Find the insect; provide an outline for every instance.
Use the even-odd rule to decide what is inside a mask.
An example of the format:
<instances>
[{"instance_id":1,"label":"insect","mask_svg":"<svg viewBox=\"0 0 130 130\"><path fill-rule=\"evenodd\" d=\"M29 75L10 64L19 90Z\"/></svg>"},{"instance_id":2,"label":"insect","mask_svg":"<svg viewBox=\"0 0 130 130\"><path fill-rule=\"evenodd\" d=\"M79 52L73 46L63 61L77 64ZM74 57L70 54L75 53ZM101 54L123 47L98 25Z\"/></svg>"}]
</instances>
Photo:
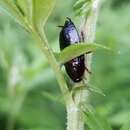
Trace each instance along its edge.
<instances>
[{"instance_id":1,"label":"insect","mask_svg":"<svg viewBox=\"0 0 130 130\"><path fill-rule=\"evenodd\" d=\"M73 44L78 44L82 41L81 40L80 36L74 24L71 20L70 18L67 18L65 22L64 26L58 26L62 28L60 34L59 38L60 48L62 50L67 47ZM75 82L80 82L83 78L86 67L85 66L85 56L83 55L80 56L75 58L69 61L64 64L65 66L66 71L70 78Z\"/></svg>"}]
</instances>

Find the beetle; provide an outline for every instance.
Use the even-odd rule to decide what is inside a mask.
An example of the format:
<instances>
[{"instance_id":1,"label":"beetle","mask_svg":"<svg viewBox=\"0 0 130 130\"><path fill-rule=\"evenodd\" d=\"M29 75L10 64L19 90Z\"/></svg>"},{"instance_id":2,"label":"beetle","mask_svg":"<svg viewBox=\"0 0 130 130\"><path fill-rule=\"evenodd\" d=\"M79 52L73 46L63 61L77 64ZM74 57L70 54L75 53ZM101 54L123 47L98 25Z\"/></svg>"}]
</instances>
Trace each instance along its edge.
<instances>
[{"instance_id":1,"label":"beetle","mask_svg":"<svg viewBox=\"0 0 130 130\"><path fill-rule=\"evenodd\" d=\"M71 19L67 17L66 22L65 20L64 26L58 26L62 28L61 29L59 37L60 50L62 50L67 47L73 44L80 44L81 40L80 36L74 24ZM85 56L83 55L81 55L69 61L64 64L65 66L66 71L70 78L75 82L80 82L83 78L86 67L85 66Z\"/></svg>"}]
</instances>

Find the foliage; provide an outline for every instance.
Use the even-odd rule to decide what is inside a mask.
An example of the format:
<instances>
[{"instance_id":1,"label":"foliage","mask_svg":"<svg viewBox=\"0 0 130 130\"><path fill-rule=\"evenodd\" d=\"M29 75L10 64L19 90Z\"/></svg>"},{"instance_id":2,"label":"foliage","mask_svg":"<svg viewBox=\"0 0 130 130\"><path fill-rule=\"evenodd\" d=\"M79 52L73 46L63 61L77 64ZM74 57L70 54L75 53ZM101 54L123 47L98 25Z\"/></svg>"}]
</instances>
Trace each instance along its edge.
<instances>
[{"instance_id":1,"label":"foliage","mask_svg":"<svg viewBox=\"0 0 130 130\"><path fill-rule=\"evenodd\" d=\"M84 105L82 107L83 110L82 113L82 117L85 121L86 126L87 124L87 129L94 130L99 130L97 129L104 130L112 130L110 125L108 123L103 117L99 116L97 112L88 104Z\"/></svg>"},{"instance_id":2,"label":"foliage","mask_svg":"<svg viewBox=\"0 0 130 130\"><path fill-rule=\"evenodd\" d=\"M89 43L91 44L87 43L85 44L86 43L81 43L79 44L72 45L68 47L67 47L62 51L59 53L57 53L55 54L58 61L62 64L63 64L68 61L76 57L86 53L86 54L88 53L92 53L97 50L100 49L104 49L109 50L111 49L104 46L102 46L98 44L92 43L94 44Z\"/></svg>"},{"instance_id":3,"label":"foliage","mask_svg":"<svg viewBox=\"0 0 130 130\"><path fill-rule=\"evenodd\" d=\"M24 30L16 23L14 22L14 18L8 16L5 10L1 9L0 26L0 121L0 129L3 130L5 129L5 125L8 117L17 107L12 107L12 98L9 97L15 93L13 101L17 99L21 100L21 95L24 95L25 100L21 102L23 104L18 113L16 124L16 128L22 130L31 129L38 130L42 129L47 130L60 130L65 129L65 112L64 107L60 104L56 102L52 102L42 93L46 92L57 97L62 97L59 94L58 83L56 82L55 75L52 71L49 66L46 58L42 53L40 49L38 44L35 44L36 41ZM113 52L108 51L107 53L102 50L96 52L93 57L94 59L92 63L93 69L92 67L91 83L95 86L99 86L104 92L106 96L102 96L97 94L92 93L90 101L96 110L99 116L97 120L101 117L101 118L105 117L114 129L112 130L125 130L129 129L130 115L130 104L129 102L130 98L129 93L130 89L129 87L130 83L129 78L129 57L130 53L129 49L130 47L129 43L130 41L129 37L130 29L130 18L129 14L130 10L130 4L120 7L116 10L113 10L108 2L105 2L101 12L100 20L98 25L96 42L104 44L101 46L108 46L114 50ZM45 31L48 37L50 46L52 47L54 51L58 51L58 29L55 29L57 25L63 22L64 17L72 12L72 6L74 1L67 0L64 4L60 1L48 22L45 27ZM29 22L32 17L29 13L26 14L27 7L24 10L26 17L22 15L17 15L17 20L20 19L19 22L27 29L21 20L21 17L22 16L22 20L28 19L29 23L39 28L39 18L42 18L40 13L33 17L33 23ZM15 106L19 106L18 102L13 102L16 103ZM17 3L21 5L25 3L20 4L20 0ZM77 19L73 19L78 23ZM103 125L102 121L99 122ZM21 6L22 9L25 6ZM8 8L11 13L12 11ZM37 24L32 24L36 22ZM39 17L38 19L35 17ZM38 22L34 21L38 20Z\"/></svg>"},{"instance_id":4,"label":"foliage","mask_svg":"<svg viewBox=\"0 0 130 130\"><path fill-rule=\"evenodd\" d=\"M89 13L92 1L93 0L79 0L75 3L74 7L75 13L78 17L79 16L85 15Z\"/></svg>"}]
</instances>

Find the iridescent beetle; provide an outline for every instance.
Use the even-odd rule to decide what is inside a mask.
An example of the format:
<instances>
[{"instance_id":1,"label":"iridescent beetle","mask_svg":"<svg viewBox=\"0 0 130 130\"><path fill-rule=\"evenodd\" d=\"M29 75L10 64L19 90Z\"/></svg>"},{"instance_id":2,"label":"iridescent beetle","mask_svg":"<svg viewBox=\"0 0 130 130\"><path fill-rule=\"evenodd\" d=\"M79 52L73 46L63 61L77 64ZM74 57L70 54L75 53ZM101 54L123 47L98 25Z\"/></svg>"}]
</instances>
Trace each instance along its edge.
<instances>
[{"instance_id":1,"label":"iridescent beetle","mask_svg":"<svg viewBox=\"0 0 130 130\"><path fill-rule=\"evenodd\" d=\"M75 44L80 44L81 40L80 36L74 24L71 20L70 18L67 18L65 22L64 26L58 26L62 28L60 34L59 38L60 48L62 50L70 45ZM83 55L80 56L75 58L65 63L65 68L67 73L71 79L75 82L80 82L83 78L86 67L85 66L85 56Z\"/></svg>"}]
</instances>

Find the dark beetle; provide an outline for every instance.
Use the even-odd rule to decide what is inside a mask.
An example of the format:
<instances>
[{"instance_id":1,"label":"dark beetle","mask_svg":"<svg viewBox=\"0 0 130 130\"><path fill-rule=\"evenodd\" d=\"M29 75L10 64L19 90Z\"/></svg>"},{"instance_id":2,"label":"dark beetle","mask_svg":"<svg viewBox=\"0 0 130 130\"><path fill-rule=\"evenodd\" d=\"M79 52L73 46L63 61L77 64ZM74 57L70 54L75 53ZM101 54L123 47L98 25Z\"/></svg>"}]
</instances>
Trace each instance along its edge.
<instances>
[{"instance_id":1,"label":"dark beetle","mask_svg":"<svg viewBox=\"0 0 130 130\"><path fill-rule=\"evenodd\" d=\"M58 27L62 27L62 31L61 29L59 40L60 44L60 49L62 50L70 45L75 44L79 44L81 41L79 34L74 24L71 20L70 18L67 18L65 22L64 26L60 26ZM83 78L85 70L85 56L83 55L80 56L75 58L65 63L65 68L67 73L71 79L75 82L80 82Z\"/></svg>"}]
</instances>

